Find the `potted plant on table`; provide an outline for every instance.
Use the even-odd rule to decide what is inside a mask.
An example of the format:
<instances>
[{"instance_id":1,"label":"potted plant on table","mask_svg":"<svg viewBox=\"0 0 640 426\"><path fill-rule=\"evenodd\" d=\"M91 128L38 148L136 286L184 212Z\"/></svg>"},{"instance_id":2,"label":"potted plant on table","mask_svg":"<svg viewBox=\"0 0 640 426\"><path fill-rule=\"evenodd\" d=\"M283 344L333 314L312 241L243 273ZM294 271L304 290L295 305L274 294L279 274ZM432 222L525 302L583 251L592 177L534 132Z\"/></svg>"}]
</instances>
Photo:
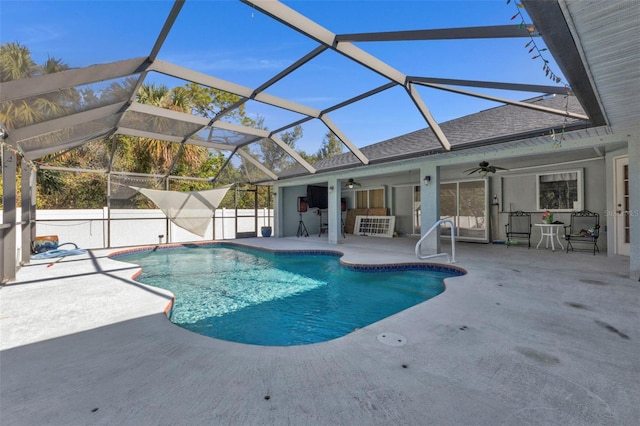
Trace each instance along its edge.
<instances>
[{"instance_id":1,"label":"potted plant on table","mask_svg":"<svg viewBox=\"0 0 640 426\"><path fill-rule=\"evenodd\" d=\"M553 221L553 213L548 210L546 210L542 215L542 217L543 223L547 224L551 224Z\"/></svg>"}]
</instances>

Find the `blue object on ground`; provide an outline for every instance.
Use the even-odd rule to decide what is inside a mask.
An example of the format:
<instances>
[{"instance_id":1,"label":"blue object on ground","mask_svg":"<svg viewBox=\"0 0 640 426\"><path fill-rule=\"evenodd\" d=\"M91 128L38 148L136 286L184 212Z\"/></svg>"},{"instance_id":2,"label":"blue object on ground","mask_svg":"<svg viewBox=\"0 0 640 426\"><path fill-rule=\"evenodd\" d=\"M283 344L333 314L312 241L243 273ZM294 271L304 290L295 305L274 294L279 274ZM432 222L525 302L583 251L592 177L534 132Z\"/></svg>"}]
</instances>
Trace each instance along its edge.
<instances>
[{"instance_id":1,"label":"blue object on ground","mask_svg":"<svg viewBox=\"0 0 640 426\"><path fill-rule=\"evenodd\" d=\"M64 249L59 249L51 250L41 253L36 254L30 257L33 260L37 260L69 256L74 255L78 255L87 253L87 251L83 249L79 249L75 248L77 249L72 249L68 250Z\"/></svg>"}]
</instances>

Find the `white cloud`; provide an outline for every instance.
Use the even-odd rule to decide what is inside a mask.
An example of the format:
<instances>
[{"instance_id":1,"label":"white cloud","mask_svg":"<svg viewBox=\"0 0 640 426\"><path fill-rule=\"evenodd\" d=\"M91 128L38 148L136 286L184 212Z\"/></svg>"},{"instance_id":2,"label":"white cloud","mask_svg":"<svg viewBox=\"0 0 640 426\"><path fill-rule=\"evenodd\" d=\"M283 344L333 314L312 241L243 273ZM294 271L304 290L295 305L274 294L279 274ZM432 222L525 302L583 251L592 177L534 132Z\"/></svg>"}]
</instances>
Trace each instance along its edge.
<instances>
[{"instance_id":1,"label":"white cloud","mask_svg":"<svg viewBox=\"0 0 640 426\"><path fill-rule=\"evenodd\" d=\"M178 63L183 66L203 72L215 70L249 71L262 70L274 70L278 71L283 69L290 65L293 61L284 59L279 59L259 58L251 56L237 57L229 57L223 54L207 54L194 53L186 55L173 55L165 60L174 63Z\"/></svg>"},{"instance_id":2,"label":"white cloud","mask_svg":"<svg viewBox=\"0 0 640 426\"><path fill-rule=\"evenodd\" d=\"M335 103L339 101L339 99L334 97L327 97L317 96L315 97L301 97L292 99L293 101L304 104L323 103Z\"/></svg>"},{"instance_id":3,"label":"white cloud","mask_svg":"<svg viewBox=\"0 0 640 426\"><path fill-rule=\"evenodd\" d=\"M19 36L21 44L30 47L37 44L43 43L47 43L51 41L62 39L63 33L58 31L55 26L37 25L32 26L25 26L21 27Z\"/></svg>"}]
</instances>

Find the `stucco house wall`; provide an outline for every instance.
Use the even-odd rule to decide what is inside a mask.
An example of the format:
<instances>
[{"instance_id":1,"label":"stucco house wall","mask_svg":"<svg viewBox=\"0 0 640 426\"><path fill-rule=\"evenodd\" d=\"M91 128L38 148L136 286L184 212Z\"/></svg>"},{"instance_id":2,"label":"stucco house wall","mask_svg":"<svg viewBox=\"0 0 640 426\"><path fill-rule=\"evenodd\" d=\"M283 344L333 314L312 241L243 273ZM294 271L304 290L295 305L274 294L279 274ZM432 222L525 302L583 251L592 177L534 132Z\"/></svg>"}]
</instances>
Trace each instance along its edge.
<instances>
[{"instance_id":1,"label":"stucco house wall","mask_svg":"<svg viewBox=\"0 0 640 426\"><path fill-rule=\"evenodd\" d=\"M442 128L451 143L451 151L444 151L427 128L361 148L370 161L367 167L359 167L350 153L322 160L314 165L319 173L298 178L294 169L273 185L292 199L282 203L282 213L287 215L292 211L295 216L280 219L281 232L277 236L294 236L298 223L295 197L306 195L306 184L327 185L353 178L365 188L386 187L386 205L393 213L403 214L396 227L403 236L412 232L408 226L411 222L406 208L398 209L394 203L411 200L407 189L416 184L420 189L421 228L422 233L440 218L439 183L478 179L479 175L470 176L465 171L484 161L509 169L488 175L487 208L490 213L489 224L494 227L489 233L489 240L504 240L504 227L510 210L523 210L532 212L532 224L541 222L541 212L537 207L536 179L538 174L579 170L582 174L582 206L576 206L600 214L600 235L598 242L601 254L613 256L620 250L616 242L620 218L615 216L615 159L628 153L631 247L620 252L631 250L631 270L633 275L640 271L640 258L637 254L640 240L638 197L640 190L638 167L640 156L640 133L636 131L616 133L606 126L591 127L586 122L566 120L550 114L525 112L510 106L502 106L443 123ZM562 97L542 97L527 101L554 108L564 108ZM329 221L331 243L339 243L341 238L336 238L339 220ZM311 234L315 232L320 221L307 214L305 221ZM571 214L567 212L554 212L554 219L569 224ZM540 240L540 229L533 227L532 244ZM580 112L580 105L570 98L569 106ZM431 175L431 184L427 186L422 182L425 175ZM351 193L340 190L340 197L350 197ZM493 195L498 197L499 210L493 204ZM438 241L428 247L437 249ZM556 129L555 138L548 129Z\"/></svg>"},{"instance_id":2,"label":"stucco house wall","mask_svg":"<svg viewBox=\"0 0 640 426\"><path fill-rule=\"evenodd\" d=\"M460 157L459 164L447 164L439 166L440 182L461 181L480 178L478 174L470 175L464 172L475 163L485 159L508 170L488 175L489 184L488 197L491 228L489 234L491 239L504 239L504 225L507 220L509 211L522 210L532 212L532 223L540 223L542 211L536 208L536 179L539 174L556 172L581 171L583 182L583 208L600 214L601 233L598 242L601 251L606 252L608 240L608 224L607 211L609 193L607 189L611 182L608 172L607 157L595 151L575 153L549 150L547 154L528 158L526 149L522 149L522 157L492 160L492 155ZM423 185L422 177L417 171L422 164L443 162L443 156L431 156L367 169L368 175L355 178L362 186L355 190L385 188L386 205L394 215L398 203L409 200L413 185ZM283 212L287 219L283 221L283 236L296 236L300 216L297 210L297 198L306 196L306 184L326 185L329 174L321 174L299 185L282 187L278 190L283 197ZM317 209L311 208L306 213L302 213L302 219L311 236L319 233L320 218L317 214ZM410 234L410 217L402 209L404 222L399 221L395 228L403 235ZM348 207L353 209L355 191L341 188L341 197L346 198ZM554 219L570 224L570 212L554 212ZM344 171L330 174L337 175L344 182L355 173ZM540 240L540 229L533 227L532 242ZM500 203L499 212L491 205L496 194ZM625 150L615 150L616 155L623 155Z\"/></svg>"}]
</instances>

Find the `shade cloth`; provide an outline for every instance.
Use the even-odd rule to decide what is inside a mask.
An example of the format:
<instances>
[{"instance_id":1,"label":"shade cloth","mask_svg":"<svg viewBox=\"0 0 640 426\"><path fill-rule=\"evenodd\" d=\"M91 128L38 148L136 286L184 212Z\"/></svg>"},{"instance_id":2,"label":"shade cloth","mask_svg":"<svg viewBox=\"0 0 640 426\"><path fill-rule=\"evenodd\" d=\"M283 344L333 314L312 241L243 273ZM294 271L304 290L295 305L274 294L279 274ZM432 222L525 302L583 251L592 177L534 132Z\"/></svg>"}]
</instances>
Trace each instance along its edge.
<instances>
[{"instance_id":1,"label":"shade cloth","mask_svg":"<svg viewBox=\"0 0 640 426\"><path fill-rule=\"evenodd\" d=\"M157 190L135 187L131 187L147 197L155 203L172 222L181 228L200 236L205 237L207 229L212 218L213 212L218 206L232 185L228 185L223 187L211 190L181 192L179 191L171 191Z\"/></svg>"}]
</instances>

